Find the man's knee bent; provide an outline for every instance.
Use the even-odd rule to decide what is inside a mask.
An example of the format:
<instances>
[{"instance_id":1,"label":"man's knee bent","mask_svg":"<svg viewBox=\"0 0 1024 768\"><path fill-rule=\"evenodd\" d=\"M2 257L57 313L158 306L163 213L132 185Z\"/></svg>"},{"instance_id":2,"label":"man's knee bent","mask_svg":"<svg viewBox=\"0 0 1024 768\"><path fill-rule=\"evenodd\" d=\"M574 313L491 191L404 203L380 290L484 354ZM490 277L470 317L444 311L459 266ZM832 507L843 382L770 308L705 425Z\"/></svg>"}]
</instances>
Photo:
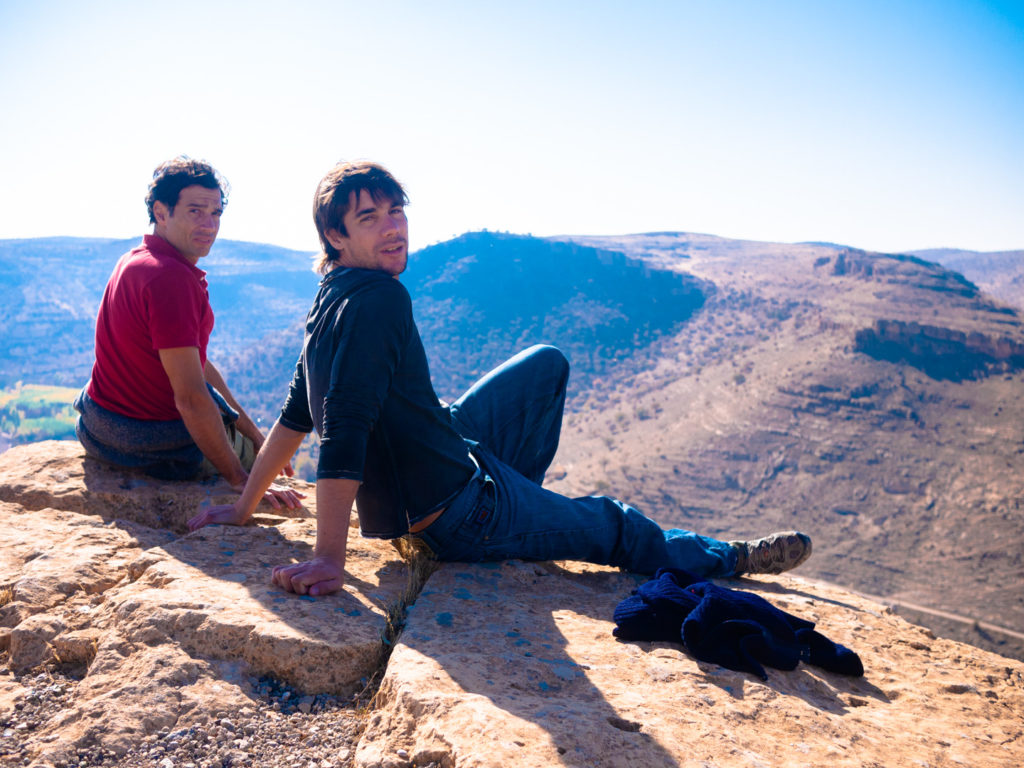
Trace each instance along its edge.
<instances>
[{"instance_id":1,"label":"man's knee bent","mask_svg":"<svg viewBox=\"0 0 1024 768\"><path fill-rule=\"evenodd\" d=\"M568 360L560 349L550 345L536 344L520 352L517 357L546 375L550 375L560 379L568 379L570 365Z\"/></svg>"}]
</instances>

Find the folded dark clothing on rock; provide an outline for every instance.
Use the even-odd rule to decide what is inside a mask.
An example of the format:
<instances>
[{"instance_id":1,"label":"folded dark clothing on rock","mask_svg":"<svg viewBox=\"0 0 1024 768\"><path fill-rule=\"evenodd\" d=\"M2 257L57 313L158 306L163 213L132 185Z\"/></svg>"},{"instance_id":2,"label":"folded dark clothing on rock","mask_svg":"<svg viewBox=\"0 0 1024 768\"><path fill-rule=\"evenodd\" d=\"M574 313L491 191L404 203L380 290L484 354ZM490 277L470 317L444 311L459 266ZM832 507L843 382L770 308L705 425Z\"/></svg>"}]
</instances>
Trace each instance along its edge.
<instances>
[{"instance_id":1,"label":"folded dark clothing on rock","mask_svg":"<svg viewBox=\"0 0 1024 768\"><path fill-rule=\"evenodd\" d=\"M814 623L786 613L758 595L721 587L684 570L663 568L616 607L614 614L616 626L612 633L619 639L681 642L694 657L734 670L750 672L766 680L765 666L786 670L793 670L801 660L830 671L853 676L863 676L863 666L856 653L815 631Z\"/></svg>"}]
</instances>

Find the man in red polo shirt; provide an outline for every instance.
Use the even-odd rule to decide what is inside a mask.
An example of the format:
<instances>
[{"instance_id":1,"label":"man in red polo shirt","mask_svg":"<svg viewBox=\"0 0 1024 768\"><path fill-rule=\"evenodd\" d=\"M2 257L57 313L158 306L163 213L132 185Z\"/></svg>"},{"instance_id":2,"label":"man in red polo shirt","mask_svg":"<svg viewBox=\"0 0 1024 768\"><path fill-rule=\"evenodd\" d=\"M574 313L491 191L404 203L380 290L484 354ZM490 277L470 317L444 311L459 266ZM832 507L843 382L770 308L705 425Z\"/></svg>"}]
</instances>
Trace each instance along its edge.
<instances>
[{"instance_id":1,"label":"man in red polo shirt","mask_svg":"<svg viewBox=\"0 0 1024 768\"><path fill-rule=\"evenodd\" d=\"M196 266L215 242L226 199L226 183L209 164L182 156L161 164L155 171L146 200L153 233L119 260L107 285L99 309L96 328L96 358L90 380L74 404L80 412L76 433L89 455L113 465L136 468L162 479L195 479L216 470L234 487L243 488L264 436L233 397L218 369L207 358L207 344L215 321L208 294L205 272ZM298 495L276 486L269 494L272 503L295 507Z\"/></svg>"}]
</instances>

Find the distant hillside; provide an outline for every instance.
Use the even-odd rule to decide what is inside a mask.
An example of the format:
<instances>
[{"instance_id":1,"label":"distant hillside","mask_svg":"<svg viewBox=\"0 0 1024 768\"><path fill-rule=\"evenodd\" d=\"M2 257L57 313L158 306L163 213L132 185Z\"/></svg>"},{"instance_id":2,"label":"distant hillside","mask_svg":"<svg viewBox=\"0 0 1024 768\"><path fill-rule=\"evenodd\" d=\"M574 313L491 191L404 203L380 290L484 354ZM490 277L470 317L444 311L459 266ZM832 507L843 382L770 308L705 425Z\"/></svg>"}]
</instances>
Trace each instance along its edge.
<instances>
[{"instance_id":1,"label":"distant hillside","mask_svg":"<svg viewBox=\"0 0 1024 768\"><path fill-rule=\"evenodd\" d=\"M474 233L416 252L403 279L413 297L415 313L430 360L435 387L444 398L460 395L474 380L522 348L540 342L558 345L572 361L577 373L572 392L587 388L591 380L664 336L670 335L702 307L713 286L678 272L651 269L641 261L613 251L531 237L489 233Z\"/></svg>"},{"instance_id":2,"label":"distant hillside","mask_svg":"<svg viewBox=\"0 0 1024 768\"><path fill-rule=\"evenodd\" d=\"M961 272L986 292L1006 302L1024 308L1024 250L993 252L980 252L952 249L930 249L911 252L916 256L939 263L954 271Z\"/></svg>"},{"instance_id":3,"label":"distant hillside","mask_svg":"<svg viewBox=\"0 0 1024 768\"><path fill-rule=\"evenodd\" d=\"M0 388L18 382L80 386L88 379L93 359L93 338L95 315L104 287L118 257L141 242L141 237L124 240L61 237L20 240L0 240L0 325L6 330L0 344ZM211 300L218 321L211 342L211 356L218 360L269 335L279 335L305 313L317 282L309 255L272 246L220 240L199 266L208 272Z\"/></svg>"},{"instance_id":4,"label":"distant hillside","mask_svg":"<svg viewBox=\"0 0 1024 768\"><path fill-rule=\"evenodd\" d=\"M554 488L572 494L605 491L628 497L663 523L735 538L798 526L813 535L816 553L801 570L867 592L1024 631L1024 354L1024 330L1019 311L989 297L961 275L918 257L885 255L828 245L785 245L666 233L657 235L571 238L586 245L622 252L662 268L679 270L716 287L711 300L662 350L658 366L617 382L610 396L600 399L595 388L567 420ZM983 632L961 622L958 637L1006 653L1024 655L1020 638Z\"/></svg>"}]
</instances>

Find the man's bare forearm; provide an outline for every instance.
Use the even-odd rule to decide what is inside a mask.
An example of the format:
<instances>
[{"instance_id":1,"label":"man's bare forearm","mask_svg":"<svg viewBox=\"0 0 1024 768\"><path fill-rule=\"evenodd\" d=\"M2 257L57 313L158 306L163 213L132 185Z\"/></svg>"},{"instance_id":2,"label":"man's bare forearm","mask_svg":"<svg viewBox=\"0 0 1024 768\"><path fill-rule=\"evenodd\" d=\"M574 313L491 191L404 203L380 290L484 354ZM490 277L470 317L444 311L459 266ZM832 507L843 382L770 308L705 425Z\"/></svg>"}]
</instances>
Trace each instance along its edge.
<instances>
[{"instance_id":1,"label":"man's bare forearm","mask_svg":"<svg viewBox=\"0 0 1024 768\"><path fill-rule=\"evenodd\" d=\"M208 390L197 347L179 347L159 349L159 356L172 387L176 407L190 435L200 450L232 486L241 486L248 476L228 441L220 410Z\"/></svg>"},{"instance_id":2,"label":"man's bare forearm","mask_svg":"<svg viewBox=\"0 0 1024 768\"><path fill-rule=\"evenodd\" d=\"M208 392L203 392L175 399L176 406L190 435L197 446L219 472L231 485L236 486L245 483L247 475L238 457L234 452L228 440L220 410Z\"/></svg>"},{"instance_id":3,"label":"man's bare forearm","mask_svg":"<svg viewBox=\"0 0 1024 768\"><path fill-rule=\"evenodd\" d=\"M343 569L346 558L347 541L351 516L351 511L359 486L359 481L347 479L318 479L316 485L317 513L317 534L314 555L330 559Z\"/></svg>"},{"instance_id":4,"label":"man's bare forearm","mask_svg":"<svg viewBox=\"0 0 1024 768\"><path fill-rule=\"evenodd\" d=\"M221 394L229 405L239 413L239 418L235 425L238 430L253 441L257 450L261 448L264 438L263 434L249 416L245 410L233 395L219 370L208 358L203 369L205 380Z\"/></svg>"}]
</instances>

